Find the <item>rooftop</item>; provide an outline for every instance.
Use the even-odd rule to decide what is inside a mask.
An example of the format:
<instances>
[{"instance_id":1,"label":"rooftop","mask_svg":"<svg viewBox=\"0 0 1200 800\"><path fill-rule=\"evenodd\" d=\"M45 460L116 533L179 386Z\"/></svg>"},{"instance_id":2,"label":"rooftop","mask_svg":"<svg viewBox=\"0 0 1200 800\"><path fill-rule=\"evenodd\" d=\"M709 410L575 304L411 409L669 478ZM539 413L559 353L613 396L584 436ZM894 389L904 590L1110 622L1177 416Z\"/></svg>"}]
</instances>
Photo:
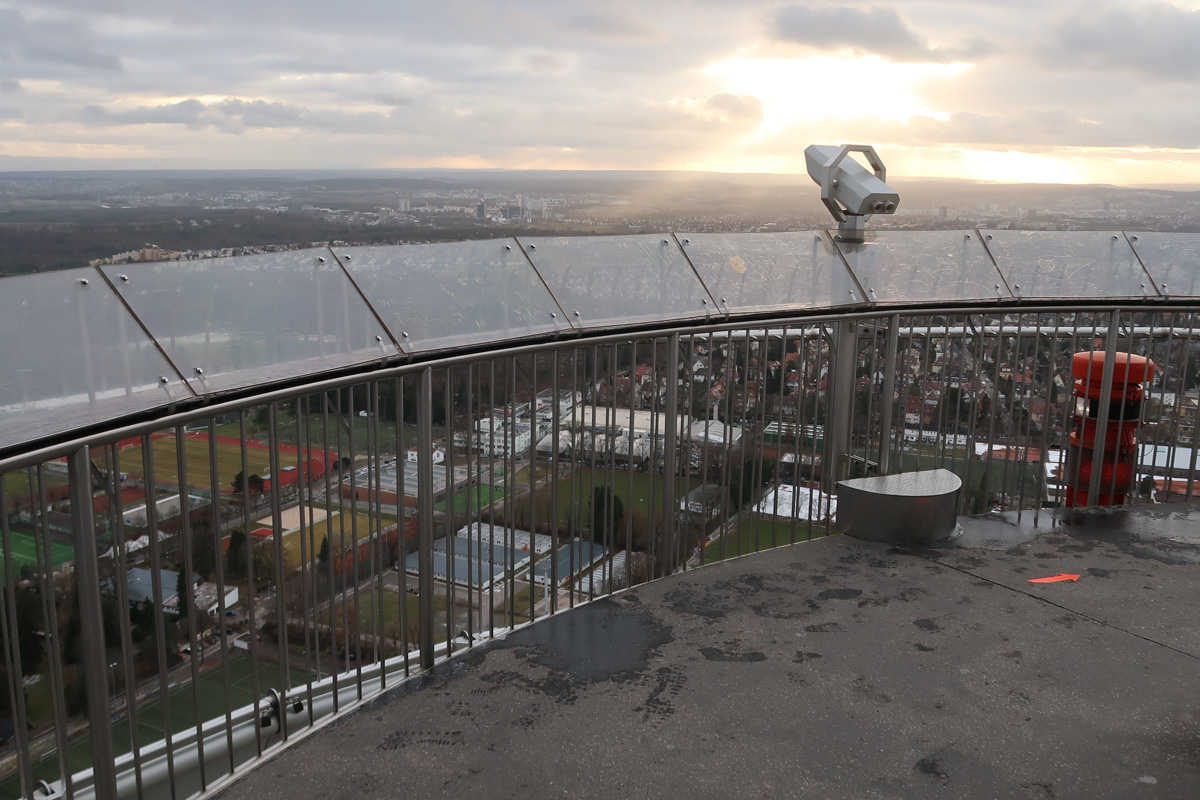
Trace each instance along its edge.
<instances>
[{"instance_id":1,"label":"rooftop","mask_svg":"<svg viewBox=\"0 0 1200 800\"><path fill-rule=\"evenodd\" d=\"M1180 797L1193 795L1200 782L1200 639L1194 604L1200 565L1200 509L1176 505L996 515L963 520L964 534L940 547L908 549L836 536L740 558L644 585L551 617L441 664L295 745L225 790L224 798L292 798L301 788L305 796L413 796L730 797ZM1029 579L1066 573L1079 580L1032 584Z\"/></svg>"}]
</instances>

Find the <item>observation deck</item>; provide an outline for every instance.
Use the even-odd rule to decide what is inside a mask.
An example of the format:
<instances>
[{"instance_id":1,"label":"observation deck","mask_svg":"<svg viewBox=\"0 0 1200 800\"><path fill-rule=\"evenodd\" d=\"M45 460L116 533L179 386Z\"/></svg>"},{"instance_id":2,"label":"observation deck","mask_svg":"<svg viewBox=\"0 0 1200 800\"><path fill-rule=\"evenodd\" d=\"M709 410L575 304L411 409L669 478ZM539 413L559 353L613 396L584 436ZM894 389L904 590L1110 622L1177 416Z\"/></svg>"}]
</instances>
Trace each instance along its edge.
<instances>
[{"instance_id":1,"label":"observation deck","mask_svg":"<svg viewBox=\"0 0 1200 800\"><path fill-rule=\"evenodd\" d=\"M440 664L282 753L218 795L229 800L285 800L296 796L421 797L814 797L850 800L879 797L1104 798L1179 798L1193 796L1200 779L1200 632L1195 623L1195 596L1200 584L1200 511L1139 507L1122 510L1063 511L966 519L961 537L940 546L912 550L838 536L790 546L649 583L549 618ZM1028 578L1074 574L1078 582L1030 583Z\"/></svg>"}]
</instances>

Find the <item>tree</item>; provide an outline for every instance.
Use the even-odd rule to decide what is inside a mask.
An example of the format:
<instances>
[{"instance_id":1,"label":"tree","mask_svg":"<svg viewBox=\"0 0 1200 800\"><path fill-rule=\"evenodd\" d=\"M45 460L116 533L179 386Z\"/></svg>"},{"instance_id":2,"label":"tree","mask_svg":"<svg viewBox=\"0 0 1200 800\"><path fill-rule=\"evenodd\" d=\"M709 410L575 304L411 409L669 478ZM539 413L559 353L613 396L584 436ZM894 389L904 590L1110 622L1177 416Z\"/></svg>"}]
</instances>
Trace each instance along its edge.
<instances>
[{"instance_id":1,"label":"tree","mask_svg":"<svg viewBox=\"0 0 1200 800\"><path fill-rule=\"evenodd\" d=\"M761 468L757 468L756 461L752 453L745 457L741 465L734 465L730 471L729 491L735 507L740 508L750 503L759 488L770 483L774 477L776 461L768 459L762 459Z\"/></svg>"},{"instance_id":2,"label":"tree","mask_svg":"<svg viewBox=\"0 0 1200 800\"><path fill-rule=\"evenodd\" d=\"M20 653L20 663L22 675L29 676L36 672L42 661L44 653L43 624L43 617L38 589L34 585L16 588L15 595L16 629Z\"/></svg>"},{"instance_id":3,"label":"tree","mask_svg":"<svg viewBox=\"0 0 1200 800\"><path fill-rule=\"evenodd\" d=\"M206 579L211 578L216 571L216 547L212 533L212 525L208 518L200 518L193 524L191 548L193 570Z\"/></svg>"},{"instance_id":4,"label":"tree","mask_svg":"<svg viewBox=\"0 0 1200 800\"><path fill-rule=\"evenodd\" d=\"M253 494L261 494L264 490L264 479L260 476L256 474L252 474L244 480L248 485L249 492ZM240 470L234 477L231 483L234 493L240 494L243 490L243 483L244 473Z\"/></svg>"},{"instance_id":5,"label":"tree","mask_svg":"<svg viewBox=\"0 0 1200 800\"><path fill-rule=\"evenodd\" d=\"M328 536L323 538L317 555L319 562L323 565L327 563L329 555L329 545Z\"/></svg>"},{"instance_id":6,"label":"tree","mask_svg":"<svg viewBox=\"0 0 1200 800\"><path fill-rule=\"evenodd\" d=\"M591 529L593 541L603 544L610 535L614 544L617 540L621 521L624 517L623 500L612 491L610 486L597 486L593 491L591 503Z\"/></svg>"},{"instance_id":7,"label":"tree","mask_svg":"<svg viewBox=\"0 0 1200 800\"><path fill-rule=\"evenodd\" d=\"M186 570L181 568L177 574L176 592L177 596L177 620L181 621L187 618L190 609L189 598L187 592L189 581L186 574Z\"/></svg>"},{"instance_id":8,"label":"tree","mask_svg":"<svg viewBox=\"0 0 1200 800\"><path fill-rule=\"evenodd\" d=\"M268 541L252 547L252 567L255 580L259 583L265 583L270 581L274 574L274 554Z\"/></svg>"},{"instance_id":9,"label":"tree","mask_svg":"<svg viewBox=\"0 0 1200 800\"><path fill-rule=\"evenodd\" d=\"M226 554L226 574L232 576L234 580L239 580L247 574L246 545L246 536L243 530L233 530L230 535L228 548Z\"/></svg>"}]
</instances>

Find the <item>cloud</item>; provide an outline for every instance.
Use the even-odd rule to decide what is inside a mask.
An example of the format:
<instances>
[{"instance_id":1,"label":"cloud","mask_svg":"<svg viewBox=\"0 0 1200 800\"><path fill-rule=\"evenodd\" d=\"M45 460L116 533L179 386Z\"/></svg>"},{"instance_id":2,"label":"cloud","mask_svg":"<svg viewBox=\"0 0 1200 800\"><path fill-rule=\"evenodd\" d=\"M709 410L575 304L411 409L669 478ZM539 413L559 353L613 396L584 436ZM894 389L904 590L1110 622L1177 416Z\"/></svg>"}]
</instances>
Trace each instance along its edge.
<instances>
[{"instance_id":1,"label":"cloud","mask_svg":"<svg viewBox=\"0 0 1200 800\"><path fill-rule=\"evenodd\" d=\"M916 32L892 7L870 6L864 9L847 6L822 7L800 4L794 4L780 9L771 20L772 33L777 39L828 52L849 51L859 55L874 54L895 62L920 63L949 63L973 59L988 53L991 48L978 40L963 48L939 48L930 46L925 37Z\"/></svg>"},{"instance_id":2,"label":"cloud","mask_svg":"<svg viewBox=\"0 0 1200 800\"><path fill-rule=\"evenodd\" d=\"M17 10L0 7L0 61L23 60L105 71L121 71L121 61L117 56L98 50L91 40L91 33L78 21L54 20L29 20Z\"/></svg>"},{"instance_id":3,"label":"cloud","mask_svg":"<svg viewBox=\"0 0 1200 800\"><path fill-rule=\"evenodd\" d=\"M0 93L7 94L16 94L22 91L22 86L20 82L16 80L0 80Z\"/></svg>"},{"instance_id":4,"label":"cloud","mask_svg":"<svg viewBox=\"0 0 1200 800\"><path fill-rule=\"evenodd\" d=\"M597 38L623 40L652 40L661 38L661 33L652 25L637 17L620 15L610 10L598 10L576 14L570 17L567 23L567 28L574 32Z\"/></svg>"},{"instance_id":5,"label":"cloud","mask_svg":"<svg viewBox=\"0 0 1200 800\"><path fill-rule=\"evenodd\" d=\"M537 73L543 73L556 72L561 70L566 66L564 61L551 55L545 54L539 54L530 57L529 64L533 71Z\"/></svg>"},{"instance_id":6,"label":"cloud","mask_svg":"<svg viewBox=\"0 0 1200 800\"><path fill-rule=\"evenodd\" d=\"M705 106L711 115L724 121L745 121L758 122L763 119L762 101L755 97L722 93L710 97Z\"/></svg>"},{"instance_id":7,"label":"cloud","mask_svg":"<svg viewBox=\"0 0 1200 800\"><path fill-rule=\"evenodd\" d=\"M1131 70L1153 78L1177 81L1200 78L1200 59L1196 50L1200 43L1200 10L1187 10L1164 3L1153 2L1103 9L1089 7L1069 16L1056 26L1054 45L1043 49L1041 55L1047 64L1069 69L1082 67L1099 70Z\"/></svg>"},{"instance_id":8,"label":"cloud","mask_svg":"<svg viewBox=\"0 0 1200 800\"><path fill-rule=\"evenodd\" d=\"M378 104L391 107L404 107L413 105L414 99L410 96L391 94L393 93L385 93L378 96Z\"/></svg>"}]
</instances>

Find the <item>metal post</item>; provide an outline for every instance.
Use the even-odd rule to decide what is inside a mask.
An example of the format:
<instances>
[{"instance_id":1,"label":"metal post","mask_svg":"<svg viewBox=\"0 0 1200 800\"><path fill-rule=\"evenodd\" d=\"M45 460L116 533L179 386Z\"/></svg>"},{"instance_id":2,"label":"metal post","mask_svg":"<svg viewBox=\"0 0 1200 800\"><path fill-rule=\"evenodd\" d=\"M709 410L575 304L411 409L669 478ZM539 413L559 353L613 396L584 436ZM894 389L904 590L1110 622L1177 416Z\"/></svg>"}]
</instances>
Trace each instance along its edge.
<instances>
[{"instance_id":1,"label":"metal post","mask_svg":"<svg viewBox=\"0 0 1200 800\"><path fill-rule=\"evenodd\" d=\"M1088 490L1088 506L1098 505L1107 430L1110 413L1111 398L1114 375L1114 364L1117 345L1120 310L1113 310L1110 315L1107 334L1105 358L1102 372L1098 415L1097 413L1092 460L1092 468ZM1114 463L1114 485L1115 483L1115 461ZM1111 496L1112 492L1106 492Z\"/></svg>"},{"instance_id":2,"label":"metal post","mask_svg":"<svg viewBox=\"0 0 1200 800\"><path fill-rule=\"evenodd\" d=\"M675 514L677 507L675 495L675 480L677 469L676 461L679 429L678 408L679 354L680 338L677 331L668 339L667 366L665 451L664 456L664 541L665 545L664 554L666 559L665 574L670 574L674 572L679 555L675 535Z\"/></svg>"},{"instance_id":3,"label":"metal post","mask_svg":"<svg viewBox=\"0 0 1200 800\"><path fill-rule=\"evenodd\" d=\"M826 451L829 464L826 473L828 482L827 491L835 492L837 482L850 476L848 471L854 403L854 372L857 337L856 323L849 321L838 321L835 326L836 336L833 377L827 399L831 422L826 438Z\"/></svg>"},{"instance_id":4,"label":"metal post","mask_svg":"<svg viewBox=\"0 0 1200 800\"><path fill-rule=\"evenodd\" d=\"M897 361L899 316L894 314L889 317L885 358L885 371L882 395L880 399L881 411L879 470L882 475L891 475L890 464L893 441L893 416Z\"/></svg>"},{"instance_id":5,"label":"metal post","mask_svg":"<svg viewBox=\"0 0 1200 800\"><path fill-rule=\"evenodd\" d=\"M103 627L97 551L94 526L90 453L85 446L71 454L68 461L72 524L74 537L77 588L80 616L94 782L97 797L115 797L116 787L108 690L108 675Z\"/></svg>"},{"instance_id":6,"label":"metal post","mask_svg":"<svg viewBox=\"0 0 1200 800\"><path fill-rule=\"evenodd\" d=\"M419 596L419 642L421 667L429 670L434 664L433 618L434 614L433 545L434 533L433 522L432 419L432 367L427 367L421 372L418 402L418 533L419 568L418 586Z\"/></svg>"}]
</instances>

